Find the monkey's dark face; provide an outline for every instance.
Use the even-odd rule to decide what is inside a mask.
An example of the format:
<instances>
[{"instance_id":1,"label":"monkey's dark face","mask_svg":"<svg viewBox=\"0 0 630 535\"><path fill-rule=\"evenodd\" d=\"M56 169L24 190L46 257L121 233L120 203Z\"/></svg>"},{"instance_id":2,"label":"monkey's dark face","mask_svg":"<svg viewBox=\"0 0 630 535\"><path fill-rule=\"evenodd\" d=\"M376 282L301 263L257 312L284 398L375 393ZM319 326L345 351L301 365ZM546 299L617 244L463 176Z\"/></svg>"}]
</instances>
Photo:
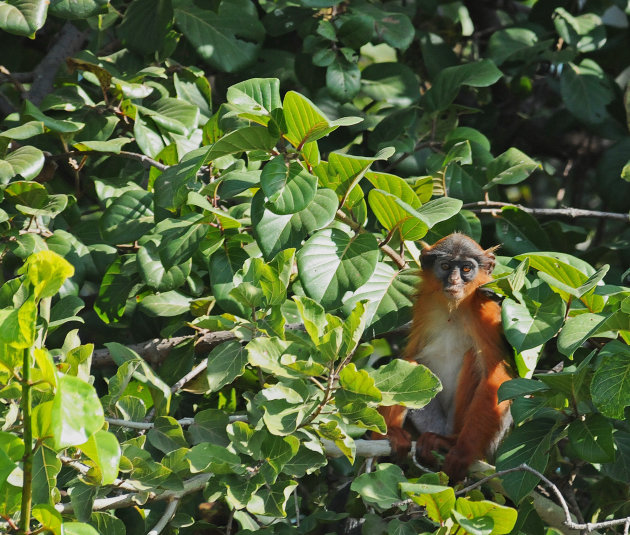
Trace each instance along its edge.
<instances>
[{"instance_id":1,"label":"monkey's dark face","mask_svg":"<svg viewBox=\"0 0 630 535\"><path fill-rule=\"evenodd\" d=\"M466 296L466 286L476 278L479 268L478 262L473 258L467 258L437 257L433 269L436 278L442 282L443 290L447 297L454 300L459 300Z\"/></svg>"},{"instance_id":2,"label":"monkey's dark face","mask_svg":"<svg viewBox=\"0 0 630 535\"><path fill-rule=\"evenodd\" d=\"M494 254L490 251L485 251L472 239L462 234L454 233L437 242L434 246L422 250L421 261L423 270L432 271L436 278L441 282L443 291L449 300L458 301L469 295L475 285L469 285L476 280L481 271L487 276L492 272L495 262Z\"/></svg>"}]
</instances>

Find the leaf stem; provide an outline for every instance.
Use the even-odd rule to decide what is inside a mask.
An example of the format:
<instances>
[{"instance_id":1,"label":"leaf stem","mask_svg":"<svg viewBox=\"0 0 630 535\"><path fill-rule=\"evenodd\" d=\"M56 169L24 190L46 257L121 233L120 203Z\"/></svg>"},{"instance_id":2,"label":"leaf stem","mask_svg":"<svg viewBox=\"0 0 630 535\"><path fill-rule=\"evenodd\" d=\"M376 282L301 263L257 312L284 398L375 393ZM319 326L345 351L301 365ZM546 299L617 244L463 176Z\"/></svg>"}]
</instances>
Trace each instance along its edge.
<instances>
[{"instance_id":1,"label":"leaf stem","mask_svg":"<svg viewBox=\"0 0 630 535\"><path fill-rule=\"evenodd\" d=\"M29 532L32 503L33 450L32 445L32 396L30 356L30 348L24 349L23 362L22 385L22 398L21 403L23 423L23 438L25 446L25 454L23 460L23 478L22 489L21 512L19 527L20 529L19 533L25 535Z\"/></svg>"}]
</instances>

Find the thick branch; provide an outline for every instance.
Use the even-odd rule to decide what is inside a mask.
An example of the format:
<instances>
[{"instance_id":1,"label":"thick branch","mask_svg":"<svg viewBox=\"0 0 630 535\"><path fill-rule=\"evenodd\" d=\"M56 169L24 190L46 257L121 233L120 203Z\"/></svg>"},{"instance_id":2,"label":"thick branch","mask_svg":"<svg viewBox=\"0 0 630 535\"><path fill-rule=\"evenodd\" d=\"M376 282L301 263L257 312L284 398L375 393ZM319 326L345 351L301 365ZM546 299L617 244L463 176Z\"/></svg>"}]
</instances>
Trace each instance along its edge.
<instances>
[{"instance_id":1,"label":"thick branch","mask_svg":"<svg viewBox=\"0 0 630 535\"><path fill-rule=\"evenodd\" d=\"M87 31L80 31L71 22L66 22L54 40L54 44L42 60L33 71L33 82L27 97L36 105L39 105L42 101L53 89L53 81L60 66L65 62L67 58L72 56L80 50L87 36Z\"/></svg>"},{"instance_id":2,"label":"thick branch","mask_svg":"<svg viewBox=\"0 0 630 535\"><path fill-rule=\"evenodd\" d=\"M578 218L599 218L630 222L630 215L626 214L571 208L570 207L553 209L549 208L529 208L521 205L495 201L479 201L479 202L464 204L463 208L478 213L483 213L497 215L502 207L515 207L525 212L535 216L564 217L573 219Z\"/></svg>"}]
</instances>

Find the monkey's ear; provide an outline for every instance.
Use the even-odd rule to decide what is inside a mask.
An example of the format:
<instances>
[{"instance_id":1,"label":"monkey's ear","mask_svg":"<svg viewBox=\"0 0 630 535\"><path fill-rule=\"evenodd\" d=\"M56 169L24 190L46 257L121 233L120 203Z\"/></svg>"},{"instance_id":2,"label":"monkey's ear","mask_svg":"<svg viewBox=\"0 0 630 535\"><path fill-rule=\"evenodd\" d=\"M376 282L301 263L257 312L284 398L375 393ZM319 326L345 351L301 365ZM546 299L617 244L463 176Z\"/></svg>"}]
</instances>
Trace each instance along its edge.
<instances>
[{"instance_id":1,"label":"monkey's ear","mask_svg":"<svg viewBox=\"0 0 630 535\"><path fill-rule=\"evenodd\" d=\"M489 274L491 274L496 264L496 258L494 252L501 247L501 245L497 245L484 250L484 259L482 263L483 269Z\"/></svg>"}]
</instances>

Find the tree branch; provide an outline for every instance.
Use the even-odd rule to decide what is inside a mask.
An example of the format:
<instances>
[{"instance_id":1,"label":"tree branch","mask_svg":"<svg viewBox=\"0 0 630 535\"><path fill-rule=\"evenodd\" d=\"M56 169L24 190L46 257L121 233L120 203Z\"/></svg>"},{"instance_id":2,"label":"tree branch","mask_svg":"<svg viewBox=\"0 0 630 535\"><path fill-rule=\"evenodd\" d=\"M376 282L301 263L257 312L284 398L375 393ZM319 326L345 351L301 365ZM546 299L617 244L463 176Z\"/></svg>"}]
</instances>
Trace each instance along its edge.
<instances>
[{"instance_id":1,"label":"tree branch","mask_svg":"<svg viewBox=\"0 0 630 535\"><path fill-rule=\"evenodd\" d=\"M166 170L169 166L161 163L146 155L127 151L113 152L89 150L84 151L80 151L72 151L51 155L50 158L54 160L62 159L77 158L90 155L107 155L118 156L137 161L143 164L145 168L154 167L162 171Z\"/></svg>"},{"instance_id":2,"label":"tree branch","mask_svg":"<svg viewBox=\"0 0 630 535\"><path fill-rule=\"evenodd\" d=\"M516 467L496 472L489 476L483 478L469 486L456 492L456 495L462 495L472 490L493 479L498 478L510 473L523 471L532 473L548 486L556 497L565 515L564 523L569 529L582 531L583 530L590 532L597 529L606 528L623 525L625 530L630 524L630 517L594 523L577 523L573 521L567 502L559 489L556 485L540 472L524 463Z\"/></svg>"},{"instance_id":3,"label":"tree branch","mask_svg":"<svg viewBox=\"0 0 630 535\"><path fill-rule=\"evenodd\" d=\"M167 506L161 518L156 524L146 535L159 535L164 529L173 517L174 516L178 506L180 498L178 497L172 499Z\"/></svg>"},{"instance_id":4,"label":"tree branch","mask_svg":"<svg viewBox=\"0 0 630 535\"><path fill-rule=\"evenodd\" d=\"M39 105L42 101L53 89L53 81L60 66L70 57L80 50L88 34L88 31L79 31L72 23L68 21L64 25L54 40L54 44L42 60L33 71L33 82L27 96L35 105Z\"/></svg>"},{"instance_id":5,"label":"tree branch","mask_svg":"<svg viewBox=\"0 0 630 535\"><path fill-rule=\"evenodd\" d=\"M400 269L404 269L408 267L406 261L388 245L382 242L378 247L393 260ZM336 215L337 219L348 225L356 232L363 233L367 232L364 228L349 217L342 211L338 210Z\"/></svg>"},{"instance_id":6,"label":"tree branch","mask_svg":"<svg viewBox=\"0 0 630 535\"><path fill-rule=\"evenodd\" d=\"M107 418L106 416L105 420L108 424L140 430L148 430L154 427L156 425L151 422L143 422L131 421L113 418ZM193 425L195 422L194 418L183 418L177 421L178 424L183 427ZM233 415L229 416L229 423L239 421L247 421L247 417L244 415Z\"/></svg>"},{"instance_id":7,"label":"tree branch","mask_svg":"<svg viewBox=\"0 0 630 535\"><path fill-rule=\"evenodd\" d=\"M481 201L477 202L465 204L461 207L470 210L476 213L483 213L497 215L502 207L515 207L527 213L537 216L564 217L573 219L586 217L610 219L619 221L630 222L630 215L628 214L579 209L570 207L553 209L549 208L529 208L521 205L503 202L493 201Z\"/></svg>"}]
</instances>

